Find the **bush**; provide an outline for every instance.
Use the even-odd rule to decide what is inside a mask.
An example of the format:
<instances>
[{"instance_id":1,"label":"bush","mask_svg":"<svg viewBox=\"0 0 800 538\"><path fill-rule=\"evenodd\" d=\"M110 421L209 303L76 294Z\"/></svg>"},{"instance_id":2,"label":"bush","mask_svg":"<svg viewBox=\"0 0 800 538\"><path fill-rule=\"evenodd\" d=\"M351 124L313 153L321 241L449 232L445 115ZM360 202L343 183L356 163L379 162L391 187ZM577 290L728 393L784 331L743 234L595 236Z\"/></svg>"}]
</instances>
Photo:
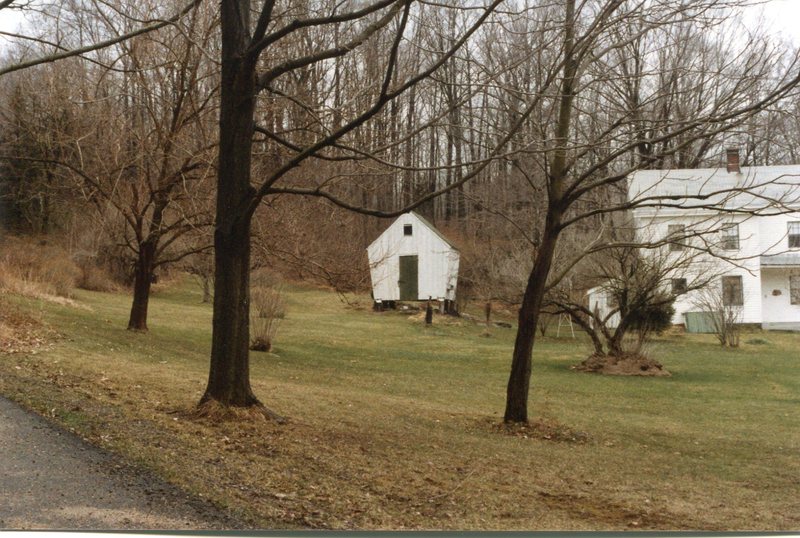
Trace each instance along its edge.
<instances>
[{"instance_id":1,"label":"bush","mask_svg":"<svg viewBox=\"0 0 800 538\"><path fill-rule=\"evenodd\" d=\"M631 329L635 330L644 335L655 333L659 335L671 327L673 317L675 313L674 300L668 301L660 301L655 304L648 304L643 306L639 309L634 310L629 314L631 321Z\"/></svg>"},{"instance_id":2,"label":"bush","mask_svg":"<svg viewBox=\"0 0 800 538\"><path fill-rule=\"evenodd\" d=\"M117 290L118 286L107 270L96 265L91 260L86 260L79 264L81 273L76 284L78 288L91 291L108 292Z\"/></svg>"},{"instance_id":3,"label":"bush","mask_svg":"<svg viewBox=\"0 0 800 538\"><path fill-rule=\"evenodd\" d=\"M250 283L251 289L275 289L280 290L282 286L282 278L280 274L266 267L262 267L251 272L250 279Z\"/></svg>"},{"instance_id":4,"label":"bush","mask_svg":"<svg viewBox=\"0 0 800 538\"><path fill-rule=\"evenodd\" d=\"M251 305L253 309L253 314L251 318L251 344L250 349L256 351L271 351L279 324L286 314L286 308L282 293L280 284L274 284L274 287L256 287L251 289Z\"/></svg>"},{"instance_id":5,"label":"bush","mask_svg":"<svg viewBox=\"0 0 800 538\"><path fill-rule=\"evenodd\" d=\"M105 244L93 251L92 262L94 266L102 268L115 284L127 286L132 284L134 279L134 271L135 259L130 251L122 246L110 244Z\"/></svg>"}]
</instances>

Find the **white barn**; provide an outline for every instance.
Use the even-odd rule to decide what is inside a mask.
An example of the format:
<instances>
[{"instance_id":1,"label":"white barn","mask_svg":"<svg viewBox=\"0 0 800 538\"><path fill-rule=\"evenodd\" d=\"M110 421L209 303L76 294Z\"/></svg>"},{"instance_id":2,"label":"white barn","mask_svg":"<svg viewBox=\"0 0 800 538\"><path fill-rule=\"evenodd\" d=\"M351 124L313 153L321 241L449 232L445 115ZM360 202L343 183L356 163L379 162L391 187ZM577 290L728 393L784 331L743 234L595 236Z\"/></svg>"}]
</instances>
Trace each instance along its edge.
<instances>
[{"instance_id":1,"label":"white barn","mask_svg":"<svg viewBox=\"0 0 800 538\"><path fill-rule=\"evenodd\" d=\"M457 249L423 217L413 211L398 217L367 249L374 300L377 304L398 301L422 301L430 299L438 301L449 307L455 299L460 255Z\"/></svg>"}]
</instances>

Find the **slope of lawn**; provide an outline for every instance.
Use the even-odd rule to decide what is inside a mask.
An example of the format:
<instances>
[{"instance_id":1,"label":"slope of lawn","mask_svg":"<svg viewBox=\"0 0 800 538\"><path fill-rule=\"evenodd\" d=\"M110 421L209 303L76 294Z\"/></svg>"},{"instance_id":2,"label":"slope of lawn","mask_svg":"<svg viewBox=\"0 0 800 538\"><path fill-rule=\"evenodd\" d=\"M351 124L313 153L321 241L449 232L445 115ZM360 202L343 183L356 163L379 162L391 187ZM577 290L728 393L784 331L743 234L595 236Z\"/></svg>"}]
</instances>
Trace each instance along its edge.
<instances>
[{"instance_id":1,"label":"slope of lawn","mask_svg":"<svg viewBox=\"0 0 800 538\"><path fill-rule=\"evenodd\" d=\"M251 417L225 421L191 417L205 386L210 344L210 305L200 304L200 293L188 281L158 292L151 302L148 334L125 331L130 299L125 295L77 291L73 306L13 297L4 299L35 316L62 335L53 346L35 353L0 354L0 392L38 411L79 434L268 528L595 529L798 529L800 517L800 334L770 333L744 334L741 349L722 350L710 336L672 335L653 342L650 351L674 376L667 378L610 377L572 372L569 368L589 352L585 340L550 336L537 342L533 365L531 409L535 427L510 431L500 426L514 330L495 327L487 338L484 327L467 321L438 319L432 328L404 313L371 313L368 302L347 306L329 291L300 286L287 289L288 310L273 353L252 353L253 389L267 406L290 419L284 426Z\"/></svg>"}]
</instances>

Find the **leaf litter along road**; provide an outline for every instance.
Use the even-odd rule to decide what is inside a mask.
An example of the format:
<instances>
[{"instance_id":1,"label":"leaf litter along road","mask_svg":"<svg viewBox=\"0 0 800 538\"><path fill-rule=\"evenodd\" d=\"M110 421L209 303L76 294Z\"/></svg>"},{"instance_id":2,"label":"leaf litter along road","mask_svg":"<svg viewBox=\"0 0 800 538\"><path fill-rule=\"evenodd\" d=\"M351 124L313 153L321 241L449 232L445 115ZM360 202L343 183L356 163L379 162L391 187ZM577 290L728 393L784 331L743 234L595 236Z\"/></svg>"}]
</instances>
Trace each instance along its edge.
<instances>
[{"instance_id":1,"label":"leaf litter along road","mask_svg":"<svg viewBox=\"0 0 800 538\"><path fill-rule=\"evenodd\" d=\"M0 529L219 529L242 528L243 524L202 499L197 499L145 472L135 470L107 453L88 444L76 436L58 428L0 396Z\"/></svg>"}]
</instances>

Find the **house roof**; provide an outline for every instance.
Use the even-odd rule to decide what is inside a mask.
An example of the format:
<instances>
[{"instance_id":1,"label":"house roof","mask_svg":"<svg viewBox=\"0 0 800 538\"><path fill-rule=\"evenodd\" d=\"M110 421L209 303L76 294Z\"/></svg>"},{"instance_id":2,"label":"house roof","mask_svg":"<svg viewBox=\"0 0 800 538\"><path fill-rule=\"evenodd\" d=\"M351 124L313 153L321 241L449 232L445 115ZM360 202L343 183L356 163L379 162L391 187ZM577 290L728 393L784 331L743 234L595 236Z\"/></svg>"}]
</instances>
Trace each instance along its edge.
<instances>
[{"instance_id":1,"label":"house roof","mask_svg":"<svg viewBox=\"0 0 800 538\"><path fill-rule=\"evenodd\" d=\"M414 217L433 232L436 236L440 239L448 246L457 252L459 250L426 219L419 214L413 211L409 211L411 212L405 213ZM384 234L397 222L397 218L393 223L376 238L366 249L370 249L380 238Z\"/></svg>"},{"instance_id":2,"label":"house roof","mask_svg":"<svg viewBox=\"0 0 800 538\"><path fill-rule=\"evenodd\" d=\"M710 206L731 210L749 209L758 210L777 205L791 209L800 209L800 165L770 166L742 167L740 173L730 173L724 168L661 170L644 170L633 173L629 178L628 196L631 201L653 199L654 204L665 203L681 211L694 208L706 208ZM657 210L662 211L667 208L649 208L645 206L637 211Z\"/></svg>"}]
</instances>

